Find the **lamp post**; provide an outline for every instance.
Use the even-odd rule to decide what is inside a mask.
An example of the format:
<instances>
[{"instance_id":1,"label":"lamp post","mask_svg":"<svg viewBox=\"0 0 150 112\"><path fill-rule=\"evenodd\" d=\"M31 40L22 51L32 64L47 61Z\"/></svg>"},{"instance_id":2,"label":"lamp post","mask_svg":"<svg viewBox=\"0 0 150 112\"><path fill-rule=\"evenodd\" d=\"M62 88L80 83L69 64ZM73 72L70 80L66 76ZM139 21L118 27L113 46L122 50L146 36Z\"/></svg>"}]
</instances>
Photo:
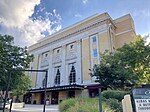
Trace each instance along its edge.
<instances>
[{"instance_id":1,"label":"lamp post","mask_svg":"<svg viewBox=\"0 0 150 112\"><path fill-rule=\"evenodd\" d=\"M24 72L22 71L33 72L42 72L46 73L45 76L45 82L44 95L44 101L43 112L45 112L46 102L46 95L47 87L47 83L48 71L46 70L12 70L15 71L20 71ZM10 71L9 77L9 81L8 81L5 95L4 103L3 108L3 112L5 112L5 108L6 100L8 96L8 90L10 85L11 77L11 73Z\"/></svg>"},{"instance_id":2,"label":"lamp post","mask_svg":"<svg viewBox=\"0 0 150 112\"><path fill-rule=\"evenodd\" d=\"M102 112L102 98L101 95L102 97L101 92L101 87L98 87L99 99L99 112ZM92 78L93 75L91 74L93 74L91 69L89 69L91 76ZM100 78L99 76L99 79L101 82Z\"/></svg>"}]
</instances>

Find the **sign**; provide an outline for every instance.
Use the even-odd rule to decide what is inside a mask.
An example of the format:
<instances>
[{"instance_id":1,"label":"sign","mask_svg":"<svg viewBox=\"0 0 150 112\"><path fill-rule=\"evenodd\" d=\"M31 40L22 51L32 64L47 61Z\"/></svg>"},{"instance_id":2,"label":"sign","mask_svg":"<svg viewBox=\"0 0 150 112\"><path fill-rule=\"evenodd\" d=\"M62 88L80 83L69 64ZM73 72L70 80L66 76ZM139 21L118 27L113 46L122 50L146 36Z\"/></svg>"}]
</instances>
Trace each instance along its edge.
<instances>
[{"instance_id":1,"label":"sign","mask_svg":"<svg viewBox=\"0 0 150 112\"><path fill-rule=\"evenodd\" d=\"M135 105L136 112L150 112L150 88L136 88L132 90L133 96L134 101Z\"/></svg>"}]
</instances>

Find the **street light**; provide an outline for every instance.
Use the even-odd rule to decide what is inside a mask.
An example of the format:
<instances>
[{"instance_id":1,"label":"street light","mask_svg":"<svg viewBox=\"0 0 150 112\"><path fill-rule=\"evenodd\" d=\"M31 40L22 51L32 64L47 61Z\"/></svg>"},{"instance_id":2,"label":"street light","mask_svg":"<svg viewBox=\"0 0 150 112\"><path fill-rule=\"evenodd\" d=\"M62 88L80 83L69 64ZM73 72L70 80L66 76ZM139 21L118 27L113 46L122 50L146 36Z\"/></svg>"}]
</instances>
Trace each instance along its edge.
<instances>
[{"instance_id":1,"label":"street light","mask_svg":"<svg viewBox=\"0 0 150 112\"><path fill-rule=\"evenodd\" d=\"M34 72L45 72L46 73L45 76L45 82L44 95L44 101L43 112L45 112L46 102L46 97L47 83L48 71L46 70L15 70L16 71L21 71ZM9 80L10 81L8 81L5 95L4 103L3 108L3 112L4 112L5 108L6 100L8 96L8 90L10 85L11 77L11 73L10 71ZM14 71L14 70L13 70L13 71Z\"/></svg>"},{"instance_id":2,"label":"street light","mask_svg":"<svg viewBox=\"0 0 150 112\"><path fill-rule=\"evenodd\" d=\"M98 87L99 99L99 112L102 112L102 98L101 95L102 97L101 92L101 87ZM91 77L92 77L92 71L93 70L89 69ZM100 80L100 79L99 78L99 80Z\"/></svg>"}]
</instances>

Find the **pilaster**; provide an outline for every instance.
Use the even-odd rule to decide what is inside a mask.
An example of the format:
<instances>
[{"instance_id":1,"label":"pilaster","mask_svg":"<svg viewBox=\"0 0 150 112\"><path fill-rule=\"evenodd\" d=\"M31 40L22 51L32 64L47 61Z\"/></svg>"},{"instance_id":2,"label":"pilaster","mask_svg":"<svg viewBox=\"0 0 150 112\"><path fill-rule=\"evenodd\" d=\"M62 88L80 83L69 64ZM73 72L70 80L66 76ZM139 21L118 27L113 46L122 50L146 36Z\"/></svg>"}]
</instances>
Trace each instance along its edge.
<instances>
[{"instance_id":1,"label":"pilaster","mask_svg":"<svg viewBox=\"0 0 150 112\"><path fill-rule=\"evenodd\" d=\"M65 85L67 80L66 77L66 45L62 46L62 60L61 73L60 83L61 85Z\"/></svg>"},{"instance_id":2,"label":"pilaster","mask_svg":"<svg viewBox=\"0 0 150 112\"><path fill-rule=\"evenodd\" d=\"M76 41L77 43L77 69L76 78L76 82L77 84L81 84L82 80L82 73L81 68L82 70L81 66L82 62L81 64L81 40Z\"/></svg>"},{"instance_id":3,"label":"pilaster","mask_svg":"<svg viewBox=\"0 0 150 112\"><path fill-rule=\"evenodd\" d=\"M50 52L49 62L48 73L48 78L47 83L48 81L48 87L52 87L53 85L52 81L53 83L52 78L53 76L54 78L52 70L52 66L53 54L53 50L48 51Z\"/></svg>"}]
</instances>

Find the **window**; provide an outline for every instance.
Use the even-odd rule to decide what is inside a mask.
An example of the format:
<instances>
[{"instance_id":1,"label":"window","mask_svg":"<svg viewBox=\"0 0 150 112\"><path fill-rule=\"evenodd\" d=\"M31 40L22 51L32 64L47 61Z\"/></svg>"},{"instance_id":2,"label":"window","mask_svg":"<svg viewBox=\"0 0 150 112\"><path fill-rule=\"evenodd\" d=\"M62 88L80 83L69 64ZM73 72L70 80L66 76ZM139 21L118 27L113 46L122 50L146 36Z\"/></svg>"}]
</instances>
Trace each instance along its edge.
<instances>
[{"instance_id":1,"label":"window","mask_svg":"<svg viewBox=\"0 0 150 112\"><path fill-rule=\"evenodd\" d=\"M74 45L72 43L70 46L70 49L73 49L74 47Z\"/></svg>"},{"instance_id":2,"label":"window","mask_svg":"<svg viewBox=\"0 0 150 112\"><path fill-rule=\"evenodd\" d=\"M96 42L96 37L91 38L93 39L93 43Z\"/></svg>"},{"instance_id":3,"label":"window","mask_svg":"<svg viewBox=\"0 0 150 112\"><path fill-rule=\"evenodd\" d=\"M60 71L58 66L55 79L55 84L58 85L60 84Z\"/></svg>"},{"instance_id":4,"label":"window","mask_svg":"<svg viewBox=\"0 0 150 112\"><path fill-rule=\"evenodd\" d=\"M57 52L58 53L61 51L58 49Z\"/></svg>"},{"instance_id":5,"label":"window","mask_svg":"<svg viewBox=\"0 0 150 112\"><path fill-rule=\"evenodd\" d=\"M72 84L70 83L75 83L76 81L76 73L74 65L72 65L69 78L69 83Z\"/></svg>"},{"instance_id":6,"label":"window","mask_svg":"<svg viewBox=\"0 0 150 112\"><path fill-rule=\"evenodd\" d=\"M45 53L45 57L49 56L47 55L49 54Z\"/></svg>"},{"instance_id":7,"label":"window","mask_svg":"<svg viewBox=\"0 0 150 112\"><path fill-rule=\"evenodd\" d=\"M93 52L93 56L96 57L97 57L98 53L97 54L97 49L94 49Z\"/></svg>"}]
</instances>

